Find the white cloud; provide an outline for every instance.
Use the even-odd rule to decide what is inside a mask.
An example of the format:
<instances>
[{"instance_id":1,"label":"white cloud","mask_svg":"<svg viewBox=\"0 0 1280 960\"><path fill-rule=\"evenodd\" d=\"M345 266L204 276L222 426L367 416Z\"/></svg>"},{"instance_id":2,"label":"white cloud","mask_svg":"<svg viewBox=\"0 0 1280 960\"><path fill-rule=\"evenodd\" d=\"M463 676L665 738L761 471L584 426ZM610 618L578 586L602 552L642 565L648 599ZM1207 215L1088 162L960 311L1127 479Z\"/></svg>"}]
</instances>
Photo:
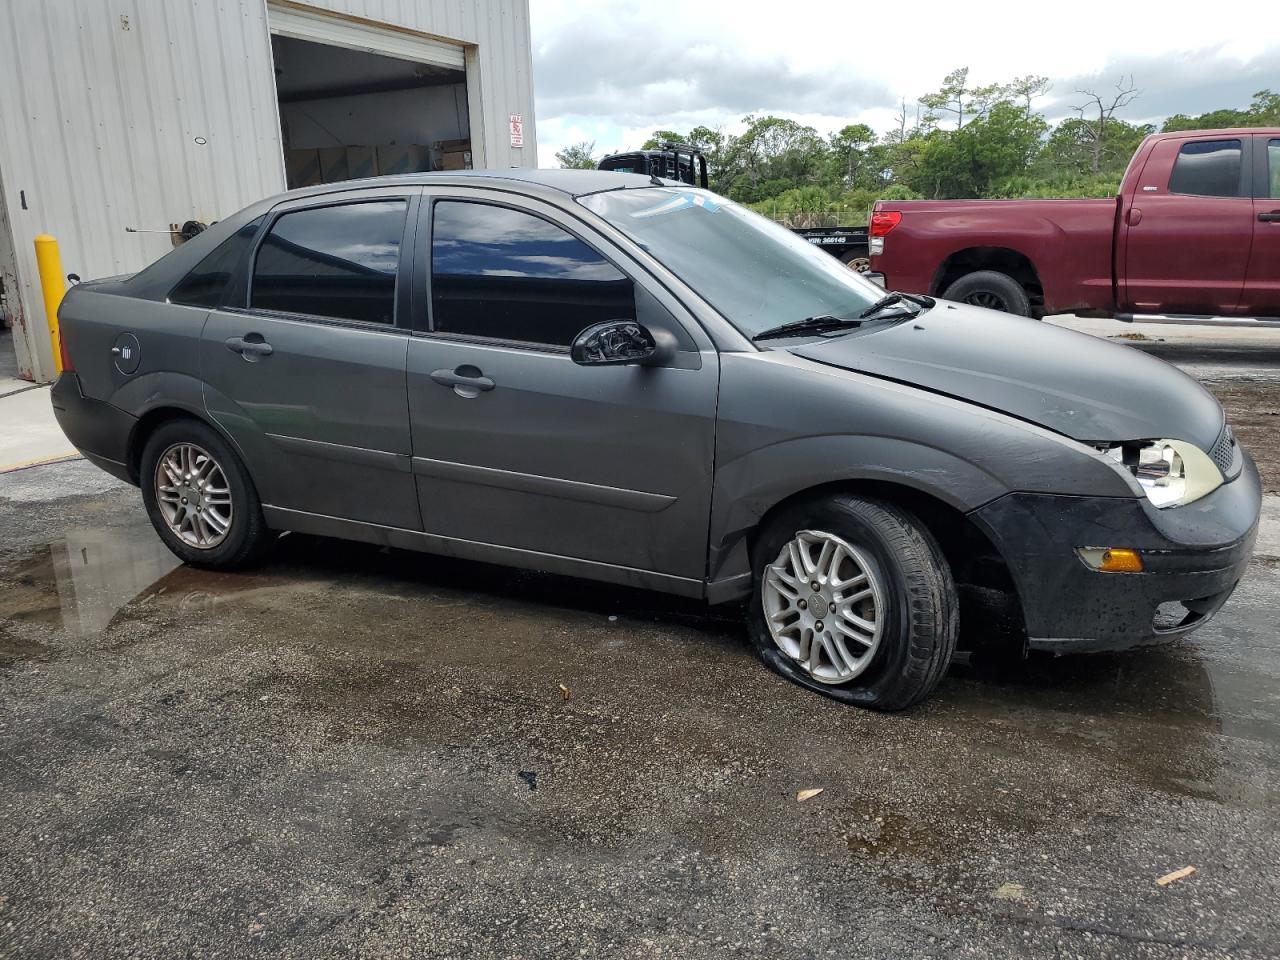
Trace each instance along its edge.
<instances>
[{"instance_id":1,"label":"white cloud","mask_svg":"<svg viewBox=\"0 0 1280 960\"><path fill-rule=\"evenodd\" d=\"M1070 6L993 1L965 7L929 0L903 7L816 0L781 5L753 0L707 0L670 9L583 0L531 0L540 164L554 167L554 152L575 141L594 140L600 153L638 147L654 128L684 129L699 124L737 129L744 114L768 112L803 120L825 133L853 121L886 130L902 97L911 109L919 95L936 88L952 68L968 65L973 83L990 83L1032 73L1050 76L1055 88L1041 106L1059 114L1068 111L1076 85L1110 85L1118 75L1132 73L1143 94L1127 114L1132 120L1246 104L1255 89L1280 86L1280 38L1275 31L1241 29L1267 7L1252 0L1219 0L1207 11L1202 2L1124 3L1078 0Z\"/></svg>"}]
</instances>

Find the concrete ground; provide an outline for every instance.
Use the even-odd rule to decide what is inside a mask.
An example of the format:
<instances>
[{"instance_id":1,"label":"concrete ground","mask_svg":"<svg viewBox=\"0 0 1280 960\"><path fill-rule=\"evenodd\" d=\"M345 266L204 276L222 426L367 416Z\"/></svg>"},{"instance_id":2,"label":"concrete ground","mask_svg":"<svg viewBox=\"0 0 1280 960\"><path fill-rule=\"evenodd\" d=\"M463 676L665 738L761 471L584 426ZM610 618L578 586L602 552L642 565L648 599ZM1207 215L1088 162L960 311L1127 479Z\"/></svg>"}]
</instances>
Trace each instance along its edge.
<instances>
[{"instance_id":1,"label":"concrete ground","mask_svg":"<svg viewBox=\"0 0 1280 960\"><path fill-rule=\"evenodd\" d=\"M1215 620L1182 645L1127 654L1026 661L957 659L932 700L906 715L881 715L844 707L789 685L757 664L734 611L598 585L311 538L285 537L269 564L251 574L210 574L179 566L150 530L136 492L80 461L23 469L0 477L0 957L86 956L747 957L1274 957L1280 940L1280 536L1264 541L1243 585ZM1195 371L1224 400L1274 493L1280 490L1280 332L1241 357L1192 343L1135 342ZM1196 873L1163 887L1156 878L1190 865ZM1280 498L1269 496L1266 520L1276 532Z\"/></svg>"}]
</instances>

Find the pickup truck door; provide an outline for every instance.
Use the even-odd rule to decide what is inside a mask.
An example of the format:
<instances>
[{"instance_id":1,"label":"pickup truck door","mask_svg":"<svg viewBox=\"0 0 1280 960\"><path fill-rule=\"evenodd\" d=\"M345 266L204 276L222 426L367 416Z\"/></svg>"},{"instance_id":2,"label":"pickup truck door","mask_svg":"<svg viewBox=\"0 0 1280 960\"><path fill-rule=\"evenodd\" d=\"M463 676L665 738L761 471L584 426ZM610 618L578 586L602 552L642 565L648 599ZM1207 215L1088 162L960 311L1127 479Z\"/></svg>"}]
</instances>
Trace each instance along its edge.
<instances>
[{"instance_id":1,"label":"pickup truck door","mask_svg":"<svg viewBox=\"0 0 1280 960\"><path fill-rule=\"evenodd\" d=\"M1134 195L1128 199L1118 229L1123 230L1124 257L1121 263L1121 309L1137 313L1229 315L1238 311L1248 265L1254 230L1250 136L1166 140L1157 144L1143 168Z\"/></svg>"},{"instance_id":2,"label":"pickup truck door","mask_svg":"<svg viewBox=\"0 0 1280 960\"><path fill-rule=\"evenodd\" d=\"M1253 246L1242 301L1242 312L1250 316L1280 317L1280 137L1259 135L1254 137Z\"/></svg>"}]
</instances>

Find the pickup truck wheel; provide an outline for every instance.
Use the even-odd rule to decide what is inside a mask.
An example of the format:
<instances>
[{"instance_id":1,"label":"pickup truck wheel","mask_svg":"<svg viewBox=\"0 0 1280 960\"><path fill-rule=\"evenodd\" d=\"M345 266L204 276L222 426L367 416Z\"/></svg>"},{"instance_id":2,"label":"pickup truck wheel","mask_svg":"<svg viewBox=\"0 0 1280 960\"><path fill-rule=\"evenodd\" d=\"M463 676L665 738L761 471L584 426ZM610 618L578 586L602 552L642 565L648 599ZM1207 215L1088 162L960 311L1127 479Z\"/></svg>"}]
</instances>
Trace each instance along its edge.
<instances>
[{"instance_id":1,"label":"pickup truck wheel","mask_svg":"<svg viewBox=\"0 0 1280 960\"><path fill-rule=\"evenodd\" d=\"M966 275L952 283L943 294L944 299L960 302L1022 316L1029 316L1032 311L1027 293L1017 281L1006 274L995 271L978 271Z\"/></svg>"},{"instance_id":2,"label":"pickup truck wheel","mask_svg":"<svg viewBox=\"0 0 1280 960\"><path fill-rule=\"evenodd\" d=\"M754 587L748 626L758 653L768 666L798 684L847 703L883 710L901 710L922 701L939 682L954 652L958 630L958 598L948 564L932 535L912 514L886 501L840 495L792 508L771 524L752 547Z\"/></svg>"}]
</instances>

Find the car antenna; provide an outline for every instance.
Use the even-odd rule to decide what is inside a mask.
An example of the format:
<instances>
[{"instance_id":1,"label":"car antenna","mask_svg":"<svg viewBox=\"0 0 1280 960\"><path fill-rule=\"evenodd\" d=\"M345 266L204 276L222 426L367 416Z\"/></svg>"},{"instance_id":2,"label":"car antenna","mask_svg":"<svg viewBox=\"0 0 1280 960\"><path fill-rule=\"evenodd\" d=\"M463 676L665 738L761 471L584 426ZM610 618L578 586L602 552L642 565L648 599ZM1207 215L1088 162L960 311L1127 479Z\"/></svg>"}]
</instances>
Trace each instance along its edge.
<instances>
[{"instance_id":1,"label":"car antenna","mask_svg":"<svg viewBox=\"0 0 1280 960\"><path fill-rule=\"evenodd\" d=\"M651 185L658 186L663 186L665 185L661 179L652 173L650 176L650 181Z\"/></svg>"}]
</instances>

